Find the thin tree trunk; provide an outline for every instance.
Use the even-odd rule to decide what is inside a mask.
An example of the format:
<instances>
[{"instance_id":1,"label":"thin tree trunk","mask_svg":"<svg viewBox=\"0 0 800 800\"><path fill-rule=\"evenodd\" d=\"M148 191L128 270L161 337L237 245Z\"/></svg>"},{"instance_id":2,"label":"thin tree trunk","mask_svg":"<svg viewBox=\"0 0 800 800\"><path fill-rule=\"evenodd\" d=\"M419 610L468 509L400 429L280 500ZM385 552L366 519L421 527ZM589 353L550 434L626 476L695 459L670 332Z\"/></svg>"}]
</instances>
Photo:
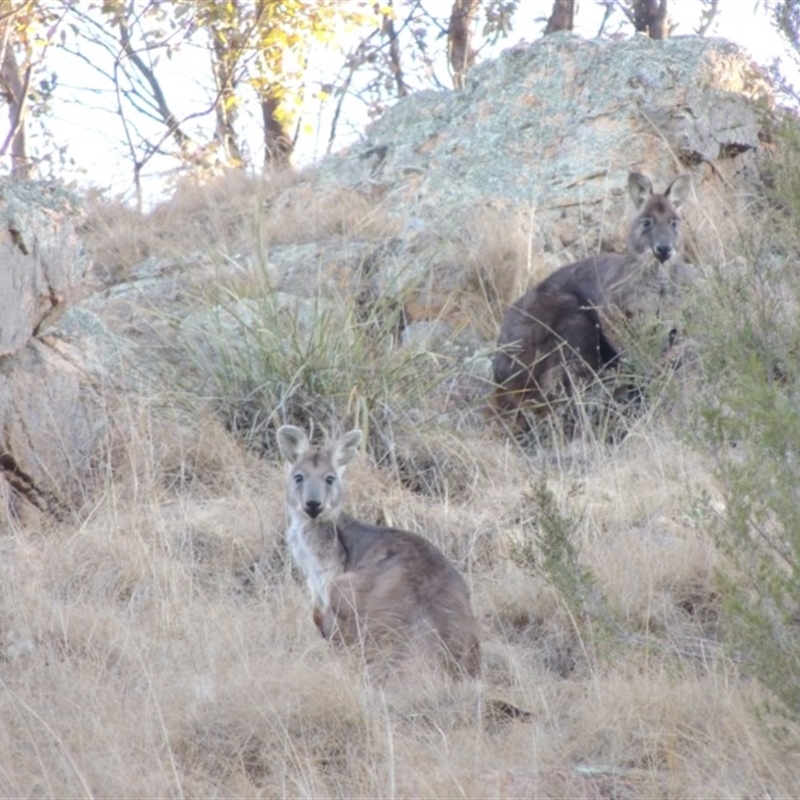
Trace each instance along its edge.
<instances>
[{"instance_id":1,"label":"thin tree trunk","mask_svg":"<svg viewBox=\"0 0 800 800\"><path fill-rule=\"evenodd\" d=\"M708 0L708 2L704 3L704 8L701 15L701 22L695 33L700 36L705 36L708 30L713 23L719 10L719 0Z\"/></svg>"},{"instance_id":2,"label":"thin tree trunk","mask_svg":"<svg viewBox=\"0 0 800 800\"><path fill-rule=\"evenodd\" d=\"M235 127L237 115L236 104L236 79L230 64L231 48L230 41L235 32L228 31L228 44L221 40L217 31L213 36L213 70L218 96L215 112L216 116L216 134L222 148L226 162L232 166L241 167L244 162Z\"/></svg>"},{"instance_id":3,"label":"thin tree trunk","mask_svg":"<svg viewBox=\"0 0 800 800\"><path fill-rule=\"evenodd\" d=\"M668 0L660 0L659 7L650 24L650 37L654 39L665 39L669 37Z\"/></svg>"},{"instance_id":4,"label":"thin tree trunk","mask_svg":"<svg viewBox=\"0 0 800 800\"><path fill-rule=\"evenodd\" d=\"M390 69L394 77L398 97L404 97L408 95L408 89L405 83L402 66L399 40L394 25L393 17L388 14L384 14L382 21L382 32L388 38L389 44L389 53ZM388 4L391 6L392 2Z\"/></svg>"},{"instance_id":5,"label":"thin tree trunk","mask_svg":"<svg viewBox=\"0 0 800 800\"><path fill-rule=\"evenodd\" d=\"M471 44L472 40L472 31L479 8L479 0L453 0L452 8L448 33L448 50L454 88L459 89L463 88L467 71L473 66L476 54Z\"/></svg>"},{"instance_id":6,"label":"thin tree trunk","mask_svg":"<svg viewBox=\"0 0 800 800\"><path fill-rule=\"evenodd\" d=\"M265 161L265 165L275 167L287 166L294 147L292 139L285 124L279 117L277 113L281 101L276 95L268 95L261 99L263 126Z\"/></svg>"},{"instance_id":7,"label":"thin tree trunk","mask_svg":"<svg viewBox=\"0 0 800 800\"><path fill-rule=\"evenodd\" d=\"M544 31L545 35L560 31L572 31L574 26L575 4L575 0L554 0L552 12Z\"/></svg>"},{"instance_id":8,"label":"thin tree trunk","mask_svg":"<svg viewBox=\"0 0 800 800\"><path fill-rule=\"evenodd\" d=\"M2 61L0 61L0 91L8 105L9 131L0 149L0 155L7 155L10 146L11 158L11 178L18 180L27 180L32 177L33 165L28 155L26 132L26 114L28 102L31 71L30 65L22 74L10 41L8 25L2 27Z\"/></svg>"},{"instance_id":9,"label":"thin tree trunk","mask_svg":"<svg viewBox=\"0 0 800 800\"><path fill-rule=\"evenodd\" d=\"M647 33L652 39L664 39L669 37L668 0L633 0L633 20L636 31Z\"/></svg>"}]
</instances>

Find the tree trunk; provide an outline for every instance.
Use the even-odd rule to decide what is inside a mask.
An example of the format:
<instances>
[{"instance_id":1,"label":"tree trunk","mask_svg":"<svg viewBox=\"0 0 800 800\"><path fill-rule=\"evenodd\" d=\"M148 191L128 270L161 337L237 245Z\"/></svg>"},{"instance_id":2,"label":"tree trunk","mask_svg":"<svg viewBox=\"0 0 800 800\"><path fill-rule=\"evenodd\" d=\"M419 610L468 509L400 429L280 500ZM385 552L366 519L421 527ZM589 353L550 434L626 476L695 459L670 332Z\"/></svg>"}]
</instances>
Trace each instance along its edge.
<instances>
[{"instance_id":1,"label":"tree trunk","mask_svg":"<svg viewBox=\"0 0 800 800\"><path fill-rule=\"evenodd\" d=\"M668 0L633 0L633 20L636 31L648 33L652 39L664 39L669 37Z\"/></svg>"},{"instance_id":2,"label":"tree trunk","mask_svg":"<svg viewBox=\"0 0 800 800\"><path fill-rule=\"evenodd\" d=\"M389 65L397 87L397 93L398 97L404 97L408 95L408 89L405 83L401 60L401 56L398 36L394 26L393 16L389 14L384 14L382 20L382 32L388 38L389 44ZM388 6L392 6L391 0Z\"/></svg>"},{"instance_id":3,"label":"tree trunk","mask_svg":"<svg viewBox=\"0 0 800 800\"><path fill-rule=\"evenodd\" d=\"M243 166L243 158L235 128L237 115L236 104L236 81L231 61L237 57L232 51L230 43L235 33L229 29L225 43L217 30L213 35L213 70L217 91L217 99L215 111L216 119L216 136L221 146L226 163L232 166L239 167Z\"/></svg>"},{"instance_id":4,"label":"tree trunk","mask_svg":"<svg viewBox=\"0 0 800 800\"><path fill-rule=\"evenodd\" d=\"M32 177L33 167L27 150L26 127L26 116L30 77L30 66L25 70L24 77L20 70L18 62L10 41L8 28L0 29L2 36L2 60L0 64L0 93L8 105L9 131L0 149L0 154L5 155L10 147L11 157L11 178L18 180L27 180Z\"/></svg>"},{"instance_id":5,"label":"tree trunk","mask_svg":"<svg viewBox=\"0 0 800 800\"><path fill-rule=\"evenodd\" d=\"M281 99L275 95L268 94L262 98L260 102L262 111L264 142L265 165L271 167L278 167L287 166L294 147L294 144L285 124L277 114Z\"/></svg>"},{"instance_id":6,"label":"tree trunk","mask_svg":"<svg viewBox=\"0 0 800 800\"><path fill-rule=\"evenodd\" d=\"M450 22L448 30L448 50L454 88L459 89L463 88L467 71L473 66L475 59L475 52L471 45L472 31L479 8L479 0L453 0Z\"/></svg>"},{"instance_id":7,"label":"tree trunk","mask_svg":"<svg viewBox=\"0 0 800 800\"><path fill-rule=\"evenodd\" d=\"M552 12L544 32L545 35L560 31L572 31L574 26L575 4L575 0L554 0Z\"/></svg>"}]
</instances>

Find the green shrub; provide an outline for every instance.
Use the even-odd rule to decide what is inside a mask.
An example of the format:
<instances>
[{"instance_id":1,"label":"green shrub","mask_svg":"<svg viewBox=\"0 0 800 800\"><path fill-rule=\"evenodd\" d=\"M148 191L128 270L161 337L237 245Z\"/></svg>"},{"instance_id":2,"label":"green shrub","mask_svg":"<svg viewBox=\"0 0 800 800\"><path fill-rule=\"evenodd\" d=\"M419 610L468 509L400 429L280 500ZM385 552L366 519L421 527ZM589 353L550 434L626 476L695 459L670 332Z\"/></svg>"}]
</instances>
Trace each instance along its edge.
<instances>
[{"instance_id":1,"label":"green shrub","mask_svg":"<svg viewBox=\"0 0 800 800\"><path fill-rule=\"evenodd\" d=\"M563 511L557 498L543 477L532 484L524 497L530 505L530 512L524 521L524 537L511 543L510 552L511 560L526 572L540 576L558 592L567 607L575 618L582 618L596 598L598 587L590 568L581 563L577 538L582 518Z\"/></svg>"},{"instance_id":2,"label":"green shrub","mask_svg":"<svg viewBox=\"0 0 800 800\"><path fill-rule=\"evenodd\" d=\"M705 385L700 398L703 439L713 452L724 503L713 530L719 547L728 557L730 568L720 577L726 599L727 640L744 669L764 683L794 716L800 716L800 389L797 358L800 335L796 312L800 305L800 276L797 271L798 240L796 232L800 227L800 138L796 124L786 129L773 172L777 179L762 200L762 215L742 236L737 260L723 266L709 284L705 301L706 317L702 332Z\"/></svg>"},{"instance_id":3,"label":"green shrub","mask_svg":"<svg viewBox=\"0 0 800 800\"><path fill-rule=\"evenodd\" d=\"M715 445L725 508L715 527L716 543L728 555L734 571L721 577L727 602L730 641L748 671L765 683L795 715L800 715L800 484L800 408L797 397L783 386L755 374L746 367L738 386L719 398L719 402L706 410L709 433Z\"/></svg>"}]
</instances>

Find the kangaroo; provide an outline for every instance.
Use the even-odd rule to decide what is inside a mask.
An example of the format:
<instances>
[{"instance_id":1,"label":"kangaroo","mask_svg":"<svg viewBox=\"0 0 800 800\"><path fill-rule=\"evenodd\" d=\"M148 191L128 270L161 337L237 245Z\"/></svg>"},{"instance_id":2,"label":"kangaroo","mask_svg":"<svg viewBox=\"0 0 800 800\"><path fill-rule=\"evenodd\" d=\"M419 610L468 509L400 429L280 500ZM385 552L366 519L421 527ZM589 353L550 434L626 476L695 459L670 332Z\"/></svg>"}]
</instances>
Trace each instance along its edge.
<instances>
[{"instance_id":1,"label":"kangaroo","mask_svg":"<svg viewBox=\"0 0 800 800\"><path fill-rule=\"evenodd\" d=\"M366 651L392 656L406 652L436 653L453 676L479 677L481 667L478 628L471 607L467 583L443 553L420 535L398 529L375 526L354 519L342 511L344 467L356 456L363 433L355 429L337 439L328 447L312 446L304 430L286 424L277 430L278 445L287 462L288 544L293 561L305 576L313 607L313 620L323 637L337 644L360 644Z\"/></svg>"},{"instance_id":2,"label":"kangaroo","mask_svg":"<svg viewBox=\"0 0 800 800\"><path fill-rule=\"evenodd\" d=\"M689 176L683 173L674 179L663 194L655 193L649 177L633 171L628 178L628 192L636 211L629 229L626 254L600 254L557 269L508 308L503 319L493 363L495 389L493 398L498 410L512 412L516 426L525 426L525 417L519 412L527 405L540 415L546 413L555 399L571 397L576 382L592 379L605 370L618 368L622 350L610 339L619 322L644 314L659 316L663 304L674 296L679 285L685 279L686 267L680 258L683 240L678 210L687 198L691 187Z\"/></svg>"}]
</instances>

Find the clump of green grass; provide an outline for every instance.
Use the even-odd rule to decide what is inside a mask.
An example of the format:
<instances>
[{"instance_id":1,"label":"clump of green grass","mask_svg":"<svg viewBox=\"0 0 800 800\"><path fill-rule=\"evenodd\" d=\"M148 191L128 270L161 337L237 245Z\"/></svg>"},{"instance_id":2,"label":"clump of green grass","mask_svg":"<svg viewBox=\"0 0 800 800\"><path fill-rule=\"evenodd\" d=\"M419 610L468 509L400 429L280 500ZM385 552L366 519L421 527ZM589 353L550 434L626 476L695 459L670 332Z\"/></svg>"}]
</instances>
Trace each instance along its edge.
<instances>
[{"instance_id":1,"label":"clump of green grass","mask_svg":"<svg viewBox=\"0 0 800 800\"><path fill-rule=\"evenodd\" d=\"M724 492L724 510L714 524L715 541L734 567L722 576L727 604L727 618L730 640L745 668L764 682L795 716L800 716L800 564L800 498L796 479L800 462L800 409L797 392L771 379L769 365L752 356L743 360L736 380L706 408L707 437L716 451L718 474Z\"/></svg>"},{"instance_id":2,"label":"clump of green grass","mask_svg":"<svg viewBox=\"0 0 800 800\"><path fill-rule=\"evenodd\" d=\"M395 429L423 427L444 412L433 396L438 388L452 376L453 364L423 347L399 346L396 335L403 306L377 307L375 313L365 313L347 297L300 297L276 291L263 268L248 282L220 291L179 324L179 340L186 359L181 366L187 392L197 393L208 402L231 430L249 446L269 455L275 454L274 429L288 422L312 430L314 436L334 435L344 428L359 427L365 431L369 448L376 461L394 463Z\"/></svg>"}]
</instances>

